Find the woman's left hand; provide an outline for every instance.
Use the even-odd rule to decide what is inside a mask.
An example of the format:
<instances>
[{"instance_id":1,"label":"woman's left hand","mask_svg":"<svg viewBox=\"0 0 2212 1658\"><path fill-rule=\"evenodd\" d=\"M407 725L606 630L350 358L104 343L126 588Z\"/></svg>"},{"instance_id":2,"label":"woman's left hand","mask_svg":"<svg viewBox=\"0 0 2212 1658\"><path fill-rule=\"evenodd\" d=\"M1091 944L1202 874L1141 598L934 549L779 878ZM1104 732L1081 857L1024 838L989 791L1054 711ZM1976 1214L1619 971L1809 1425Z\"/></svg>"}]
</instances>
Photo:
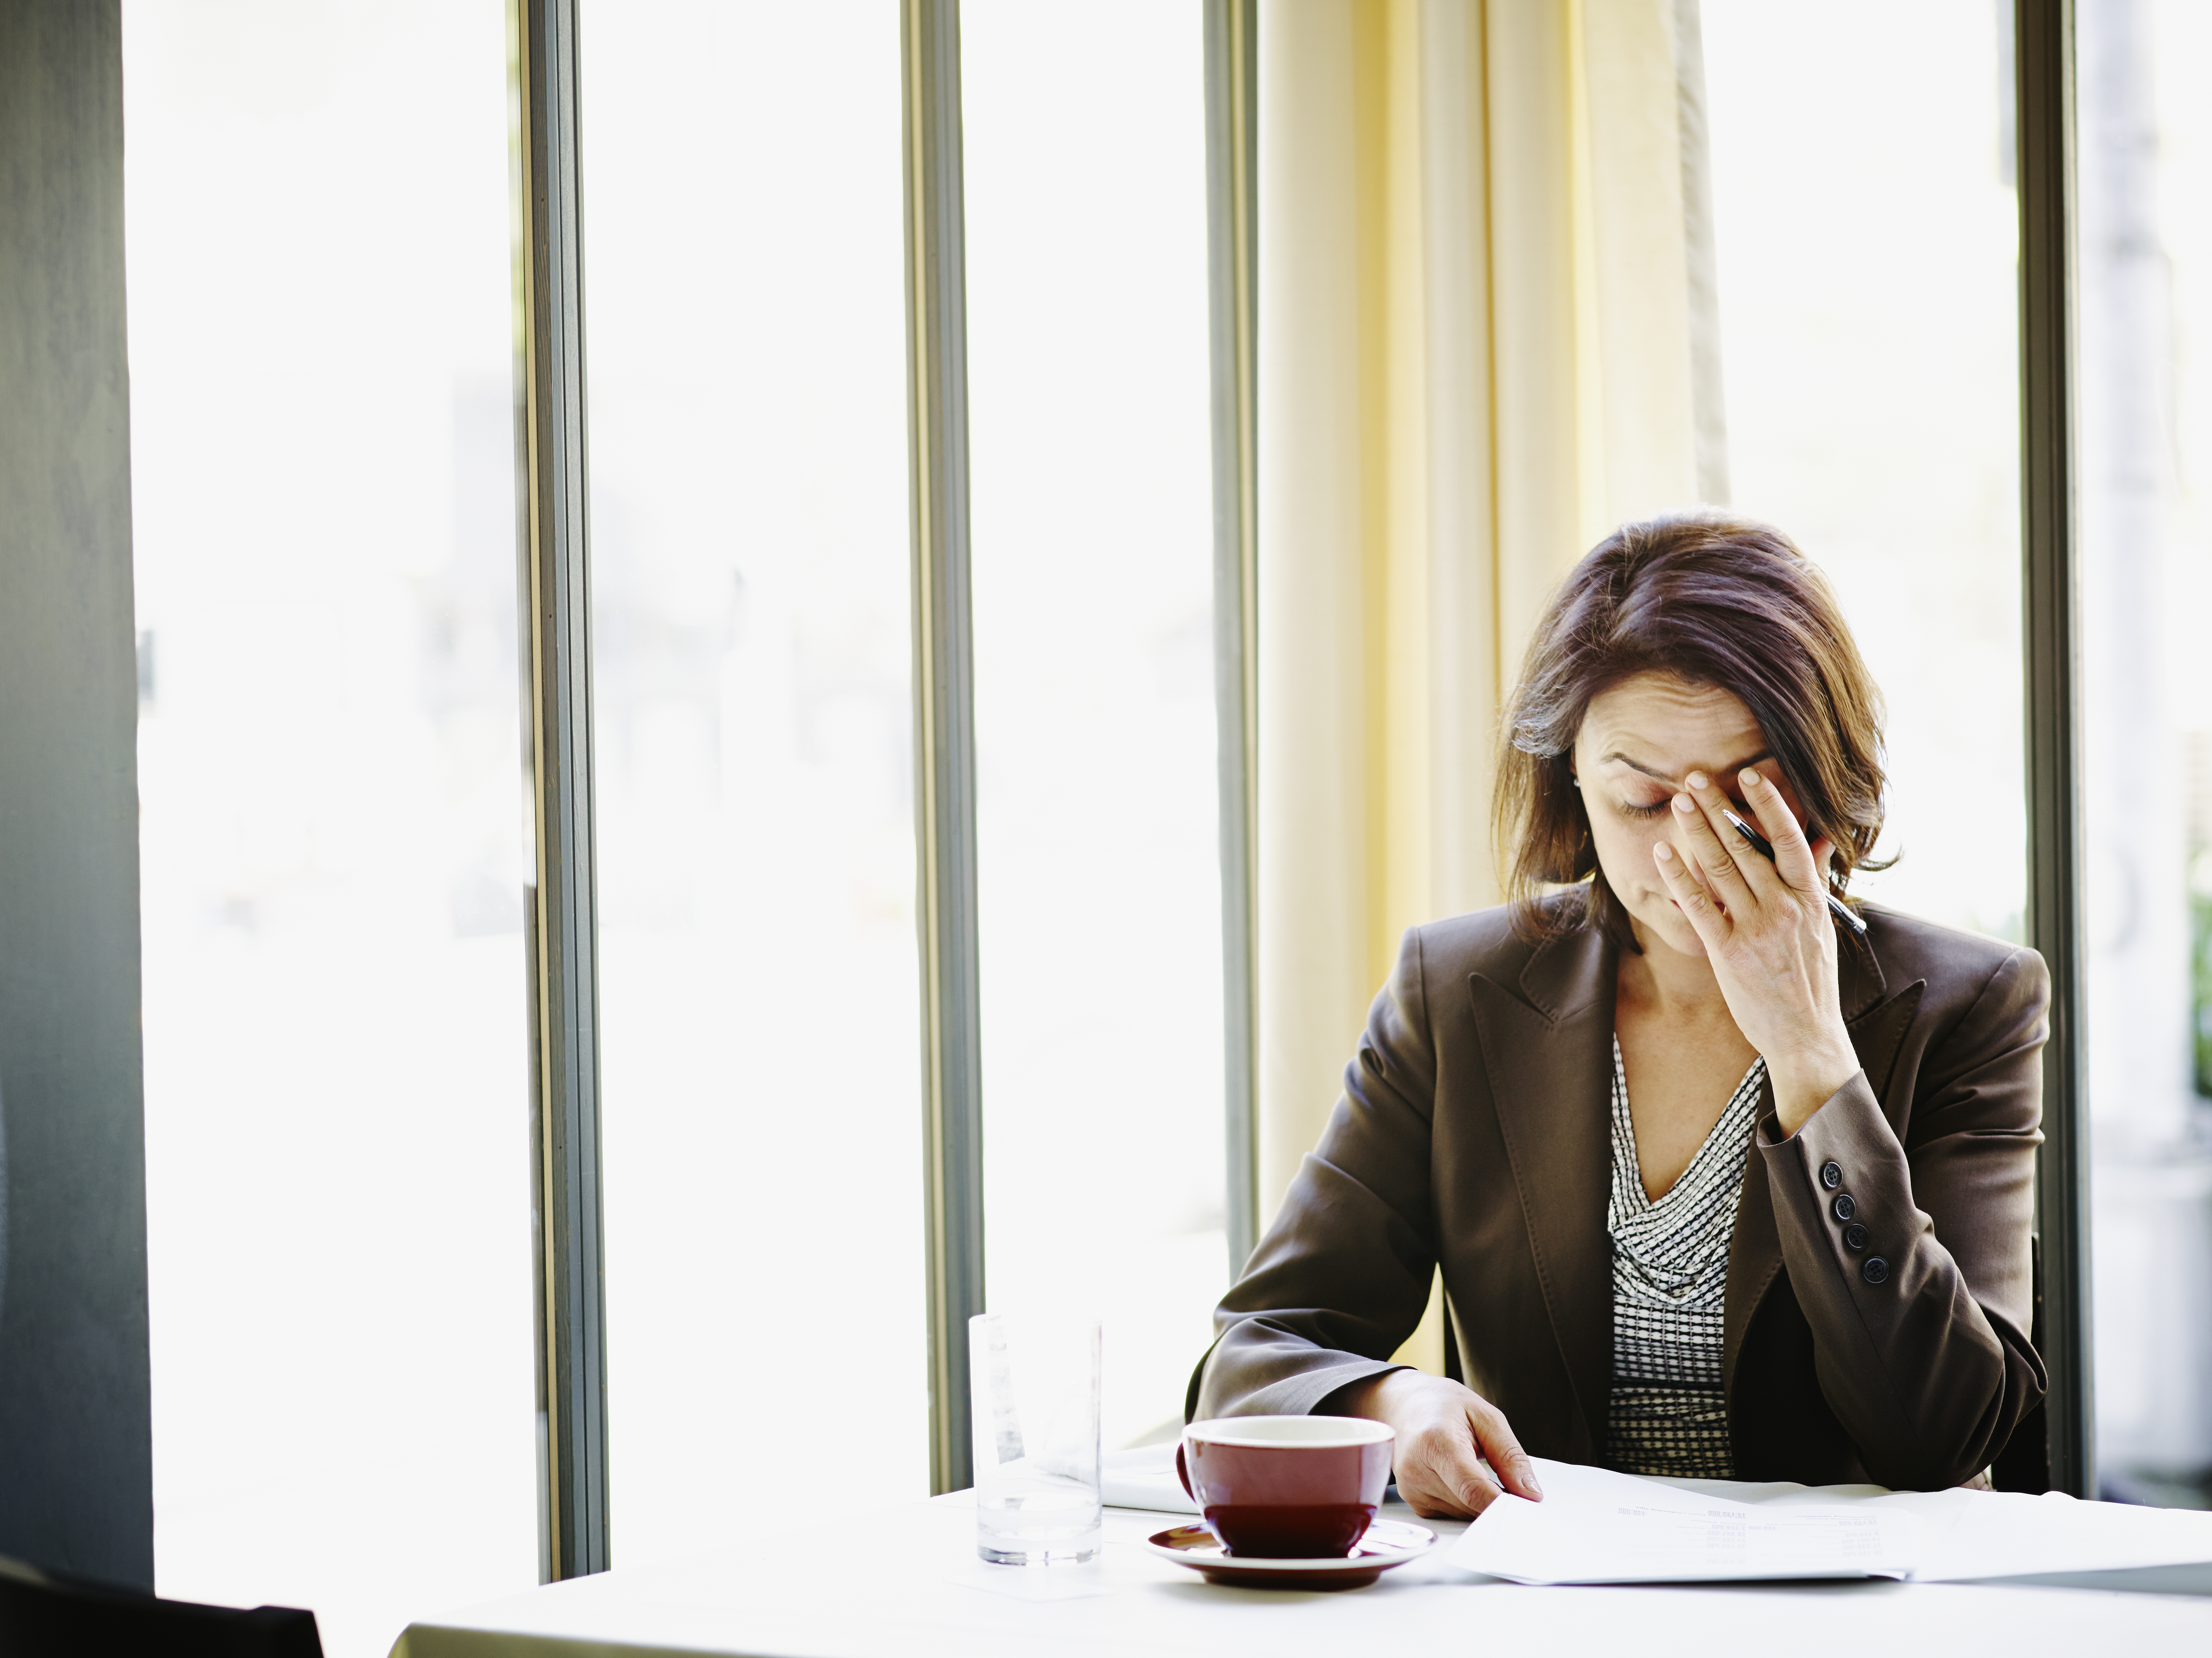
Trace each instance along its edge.
<instances>
[{"instance_id":1,"label":"woman's left hand","mask_svg":"<svg viewBox=\"0 0 2212 1658\"><path fill-rule=\"evenodd\" d=\"M1777 856L1770 865L1720 815L1731 801L1704 773L1691 773L1673 801L1674 836L1657 841L1653 853L1661 880L1697 932L1738 1028L1766 1062L1782 1130L1791 1135L1860 1068L1839 1012L1835 926L1826 908L1824 871L1832 847L1826 839L1808 845L1798 822L1774 786L1759 772L1747 769L1740 779L1745 799Z\"/></svg>"}]
</instances>

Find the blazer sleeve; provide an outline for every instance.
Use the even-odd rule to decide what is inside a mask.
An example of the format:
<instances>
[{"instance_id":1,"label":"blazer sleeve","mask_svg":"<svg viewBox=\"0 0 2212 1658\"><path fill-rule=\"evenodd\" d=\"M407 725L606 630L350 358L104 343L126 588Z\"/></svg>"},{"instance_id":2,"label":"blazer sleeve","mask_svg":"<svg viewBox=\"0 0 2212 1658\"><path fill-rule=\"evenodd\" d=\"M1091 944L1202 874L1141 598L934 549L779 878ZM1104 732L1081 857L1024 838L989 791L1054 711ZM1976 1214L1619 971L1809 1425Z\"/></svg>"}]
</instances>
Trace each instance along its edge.
<instances>
[{"instance_id":1,"label":"blazer sleeve","mask_svg":"<svg viewBox=\"0 0 2212 1658\"><path fill-rule=\"evenodd\" d=\"M1905 1143L1893 1130L1862 1072L1788 1139L1771 1114L1759 1130L1786 1272L1814 1335L1816 1375L1828 1405L1856 1445L1870 1478L1892 1487L1932 1490L1961 1484L1990 1464L2045 1389L2045 1370L2029 1340L2034 1152L2040 1141L2041 1059L2049 999L2048 973L2039 954L2021 949L2002 961L1962 1017L1923 1058Z\"/></svg>"},{"instance_id":2,"label":"blazer sleeve","mask_svg":"<svg viewBox=\"0 0 2212 1658\"><path fill-rule=\"evenodd\" d=\"M1215 1315L1216 1341L1193 1376L1186 1400L1187 1420L1241 1414L1307 1414L1346 1385L1396 1369L1389 1357L1414 1331L1427 1305L1437 1259L1430 1174L1436 1068L1425 993L1419 929L1406 933L1392 977L1374 1002L1365 1031L1345 1073L1343 1091L1318 1148L1305 1157L1275 1221Z\"/></svg>"}]
</instances>

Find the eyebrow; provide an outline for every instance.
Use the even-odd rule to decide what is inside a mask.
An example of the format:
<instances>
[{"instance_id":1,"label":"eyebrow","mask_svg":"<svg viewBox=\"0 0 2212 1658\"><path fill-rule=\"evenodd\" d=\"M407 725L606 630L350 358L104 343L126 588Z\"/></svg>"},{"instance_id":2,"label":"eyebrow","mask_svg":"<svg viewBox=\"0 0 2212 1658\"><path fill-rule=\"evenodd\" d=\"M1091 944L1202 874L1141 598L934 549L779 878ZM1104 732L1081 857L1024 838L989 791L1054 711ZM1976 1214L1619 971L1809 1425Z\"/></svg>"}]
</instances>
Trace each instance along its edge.
<instances>
[{"instance_id":1,"label":"eyebrow","mask_svg":"<svg viewBox=\"0 0 2212 1658\"><path fill-rule=\"evenodd\" d=\"M1676 786L1676 781L1616 750L1609 752L1601 757L1600 764L1618 762L1646 776L1671 787ZM1771 750L1762 750L1757 753L1725 767L1716 768L1721 774L1736 774L1758 763L1773 758Z\"/></svg>"}]
</instances>

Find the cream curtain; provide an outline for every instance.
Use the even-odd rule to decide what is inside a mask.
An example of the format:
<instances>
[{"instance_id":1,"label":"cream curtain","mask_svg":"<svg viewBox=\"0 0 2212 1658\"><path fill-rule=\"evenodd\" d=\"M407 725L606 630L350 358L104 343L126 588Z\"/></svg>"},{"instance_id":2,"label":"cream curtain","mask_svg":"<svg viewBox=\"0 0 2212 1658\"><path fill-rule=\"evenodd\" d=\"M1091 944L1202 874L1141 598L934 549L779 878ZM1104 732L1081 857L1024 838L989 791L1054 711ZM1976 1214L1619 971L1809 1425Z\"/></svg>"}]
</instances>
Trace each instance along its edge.
<instances>
[{"instance_id":1,"label":"cream curtain","mask_svg":"<svg viewBox=\"0 0 2212 1658\"><path fill-rule=\"evenodd\" d=\"M1725 496L1695 0L1274 0L1261 10L1259 39L1258 1046L1261 1216L1270 1217L1334 1104L1342 1069L1407 926L1497 902L1488 817L1498 709L1537 610L1565 569L1619 520ZM1433 1363L1441 1350L1433 1310L1413 1357Z\"/></svg>"}]
</instances>

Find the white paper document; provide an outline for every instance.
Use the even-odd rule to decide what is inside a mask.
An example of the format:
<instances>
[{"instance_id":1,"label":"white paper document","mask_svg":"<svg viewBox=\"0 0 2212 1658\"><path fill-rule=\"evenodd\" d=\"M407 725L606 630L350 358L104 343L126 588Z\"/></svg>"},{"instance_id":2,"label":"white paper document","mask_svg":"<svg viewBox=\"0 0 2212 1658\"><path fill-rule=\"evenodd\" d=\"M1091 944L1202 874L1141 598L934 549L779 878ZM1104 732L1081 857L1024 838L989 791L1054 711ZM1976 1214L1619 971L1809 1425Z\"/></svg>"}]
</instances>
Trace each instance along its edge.
<instances>
[{"instance_id":1,"label":"white paper document","mask_svg":"<svg viewBox=\"0 0 2212 1658\"><path fill-rule=\"evenodd\" d=\"M1454 1545L1448 1558L1462 1568L1527 1583L1641 1582L1908 1576L1920 1548L1919 1527L1911 1516L1838 1503L1786 1507L1579 1467L1538 1461L1538 1477L1547 1495L1541 1503L1504 1496Z\"/></svg>"},{"instance_id":2,"label":"white paper document","mask_svg":"<svg viewBox=\"0 0 2212 1658\"><path fill-rule=\"evenodd\" d=\"M2126 1570L2212 1562L2212 1514L2148 1509L2050 1496L1972 1491L1892 1492L1868 1485L1820 1488L1711 1481L1666 1482L1537 1459L1544 1502L1503 1497L1452 1546L1446 1558L1463 1569L1526 1583L1648 1582L1856 1577L1949 1581Z\"/></svg>"}]
</instances>

